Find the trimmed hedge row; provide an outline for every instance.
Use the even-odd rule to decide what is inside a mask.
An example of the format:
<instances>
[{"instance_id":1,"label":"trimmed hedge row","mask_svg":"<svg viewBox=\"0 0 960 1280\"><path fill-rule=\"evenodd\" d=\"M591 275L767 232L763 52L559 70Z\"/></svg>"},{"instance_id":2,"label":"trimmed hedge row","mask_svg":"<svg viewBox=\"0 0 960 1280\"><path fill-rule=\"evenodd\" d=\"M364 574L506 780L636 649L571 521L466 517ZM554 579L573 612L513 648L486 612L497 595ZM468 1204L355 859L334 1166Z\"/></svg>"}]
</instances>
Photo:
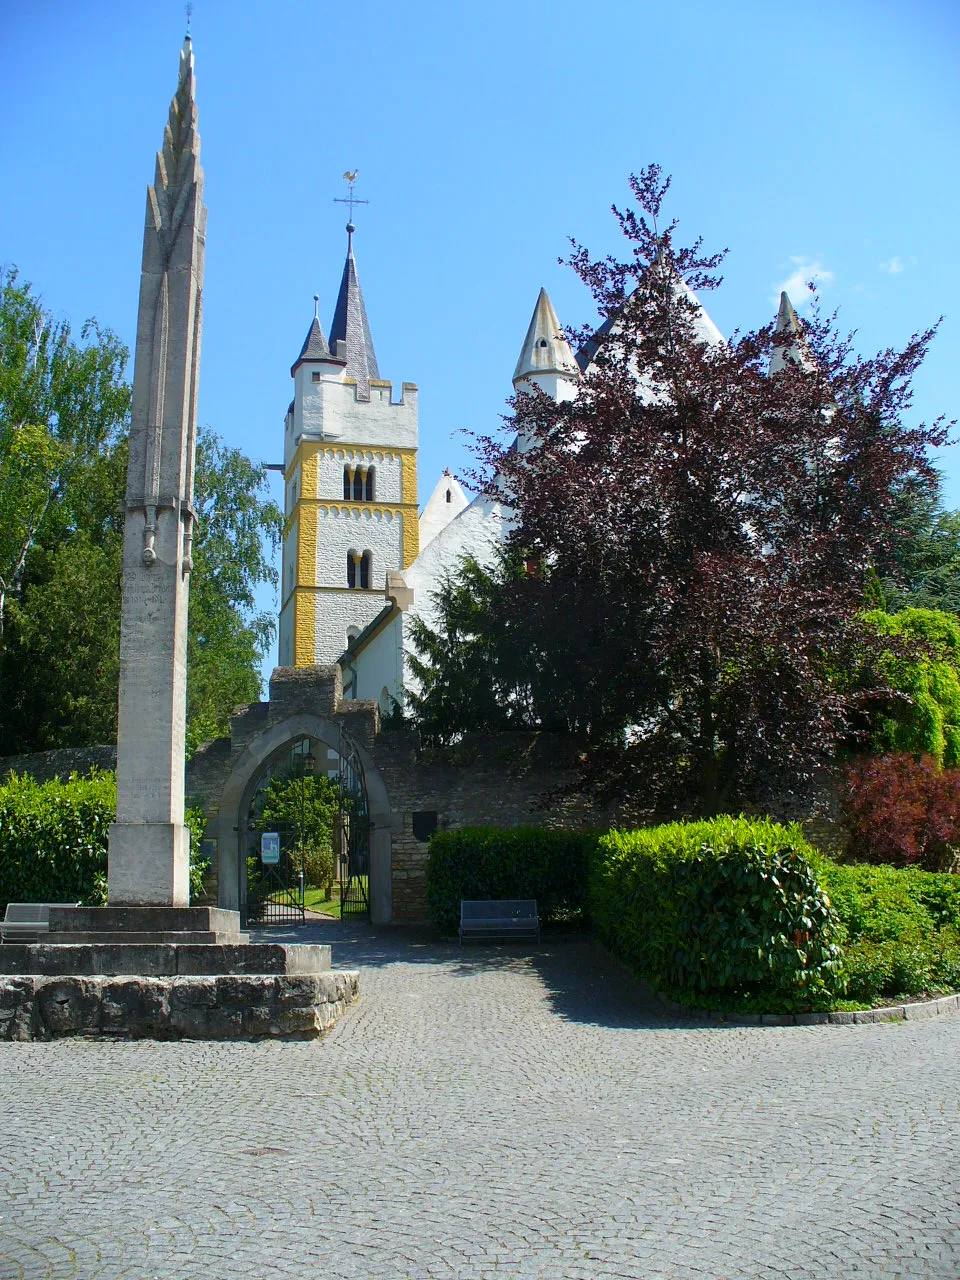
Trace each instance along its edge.
<instances>
[{"instance_id":1,"label":"trimmed hedge row","mask_svg":"<svg viewBox=\"0 0 960 1280\"><path fill-rule=\"evenodd\" d=\"M436 833L431 837L426 882L427 905L435 925L445 934L458 932L461 899L537 899L540 921L553 921L583 909L589 858L596 844L596 835L540 828L465 827Z\"/></svg>"},{"instance_id":2,"label":"trimmed hedge row","mask_svg":"<svg viewBox=\"0 0 960 1280\"><path fill-rule=\"evenodd\" d=\"M462 828L432 837L427 878L427 899L435 922L447 934L457 931L460 898L536 897L545 921L580 912L610 949L651 985L688 1006L778 1012L882 1003L922 993L960 989L960 876L884 866L838 865L812 849L797 826L784 827L769 821L726 817L709 821L598 835L533 829Z\"/></svg>"},{"instance_id":3,"label":"trimmed hedge row","mask_svg":"<svg viewBox=\"0 0 960 1280\"><path fill-rule=\"evenodd\" d=\"M590 875L589 910L594 929L611 950L655 988L684 1003L731 1009L759 999L787 1010L834 998L841 990L840 925L810 861L816 856L798 826L785 827L766 820L723 817L709 821L671 824L637 831L609 833L599 839L599 854Z\"/></svg>"},{"instance_id":4,"label":"trimmed hedge row","mask_svg":"<svg viewBox=\"0 0 960 1280\"><path fill-rule=\"evenodd\" d=\"M116 813L116 774L94 770L87 776L72 775L67 782L56 779L40 784L28 775L9 774L0 784L0 913L8 902L78 901L86 905L102 905L106 902L108 831ZM191 897L202 893L203 877L210 863L199 861L199 848L204 822L202 811L189 807L184 818L191 829Z\"/></svg>"}]
</instances>

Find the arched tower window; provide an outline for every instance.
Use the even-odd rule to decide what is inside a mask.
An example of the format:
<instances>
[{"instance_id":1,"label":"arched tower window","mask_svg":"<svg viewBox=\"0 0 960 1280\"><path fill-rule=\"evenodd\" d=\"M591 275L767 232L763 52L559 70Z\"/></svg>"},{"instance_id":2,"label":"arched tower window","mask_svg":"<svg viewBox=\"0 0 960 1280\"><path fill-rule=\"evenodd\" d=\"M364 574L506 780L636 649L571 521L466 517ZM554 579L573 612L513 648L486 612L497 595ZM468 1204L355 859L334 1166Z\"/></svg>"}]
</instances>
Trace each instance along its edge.
<instances>
[{"instance_id":1,"label":"arched tower window","mask_svg":"<svg viewBox=\"0 0 960 1280\"><path fill-rule=\"evenodd\" d=\"M354 589L357 585L357 564L359 558L355 550L352 549L347 552L347 586Z\"/></svg>"},{"instance_id":2,"label":"arched tower window","mask_svg":"<svg viewBox=\"0 0 960 1280\"><path fill-rule=\"evenodd\" d=\"M343 469L343 495L344 499L351 499L352 485L351 468L346 464Z\"/></svg>"},{"instance_id":3,"label":"arched tower window","mask_svg":"<svg viewBox=\"0 0 960 1280\"><path fill-rule=\"evenodd\" d=\"M365 551L362 556L360 564L360 586L363 590L371 588L372 572L372 553L369 551Z\"/></svg>"},{"instance_id":4,"label":"arched tower window","mask_svg":"<svg viewBox=\"0 0 960 1280\"><path fill-rule=\"evenodd\" d=\"M355 469L353 483L353 498L358 501L363 500L364 492L364 468L358 465Z\"/></svg>"},{"instance_id":5,"label":"arched tower window","mask_svg":"<svg viewBox=\"0 0 960 1280\"><path fill-rule=\"evenodd\" d=\"M365 482L365 492L364 496L366 501L373 501L374 497L374 480L375 468L372 466L367 468Z\"/></svg>"},{"instance_id":6,"label":"arched tower window","mask_svg":"<svg viewBox=\"0 0 960 1280\"><path fill-rule=\"evenodd\" d=\"M447 488L445 498L446 503L451 503L451 490Z\"/></svg>"}]
</instances>

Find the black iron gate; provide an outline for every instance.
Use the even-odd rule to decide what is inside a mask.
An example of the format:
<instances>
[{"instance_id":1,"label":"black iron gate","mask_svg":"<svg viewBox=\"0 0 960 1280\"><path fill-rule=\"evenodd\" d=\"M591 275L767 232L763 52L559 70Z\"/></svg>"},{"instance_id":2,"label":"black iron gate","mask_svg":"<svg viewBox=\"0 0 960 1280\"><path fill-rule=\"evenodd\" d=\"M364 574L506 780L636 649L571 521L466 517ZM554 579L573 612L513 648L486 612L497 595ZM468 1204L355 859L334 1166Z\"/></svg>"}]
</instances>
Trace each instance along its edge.
<instances>
[{"instance_id":1,"label":"black iron gate","mask_svg":"<svg viewBox=\"0 0 960 1280\"><path fill-rule=\"evenodd\" d=\"M253 874L248 874L246 923L250 925L283 925L304 923L305 915L305 895L303 843L298 830L282 828L268 834L266 853L263 846L264 836L257 836L259 848L255 846L253 852ZM277 836L275 850L269 836Z\"/></svg>"},{"instance_id":2,"label":"black iron gate","mask_svg":"<svg viewBox=\"0 0 960 1280\"><path fill-rule=\"evenodd\" d=\"M369 912L370 823L366 789L362 764L355 748L341 730L339 748L339 779L338 840L340 867L341 918L368 918Z\"/></svg>"},{"instance_id":3,"label":"black iron gate","mask_svg":"<svg viewBox=\"0 0 960 1280\"><path fill-rule=\"evenodd\" d=\"M251 798L246 822L247 846L245 925L286 925L304 923L307 862L305 832L311 797L310 784L319 764L312 739L305 737L295 741L273 760L260 778ZM273 816L267 808L272 785L279 781L283 784L284 797L278 813L276 795L272 798Z\"/></svg>"}]
</instances>

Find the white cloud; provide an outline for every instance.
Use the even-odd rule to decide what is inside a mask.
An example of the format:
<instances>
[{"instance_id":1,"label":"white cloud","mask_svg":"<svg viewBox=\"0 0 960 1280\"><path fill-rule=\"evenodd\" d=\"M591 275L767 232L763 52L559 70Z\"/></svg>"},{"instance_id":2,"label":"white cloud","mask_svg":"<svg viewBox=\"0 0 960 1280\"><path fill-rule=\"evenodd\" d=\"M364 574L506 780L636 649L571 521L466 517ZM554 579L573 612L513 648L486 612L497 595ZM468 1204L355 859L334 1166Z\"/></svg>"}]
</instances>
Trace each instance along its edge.
<instances>
[{"instance_id":1,"label":"white cloud","mask_svg":"<svg viewBox=\"0 0 960 1280\"><path fill-rule=\"evenodd\" d=\"M781 291L786 292L796 310L803 310L810 302L813 296L807 284L812 281L819 287L830 287L834 280L834 273L823 265L819 260L812 260L803 256L793 256L789 259L795 269L787 278L775 285L771 300L774 306L779 305Z\"/></svg>"},{"instance_id":2,"label":"white cloud","mask_svg":"<svg viewBox=\"0 0 960 1280\"><path fill-rule=\"evenodd\" d=\"M880 269L892 275L901 274L906 268L906 263L898 256L893 256L888 260L879 264Z\"/></svg>"}]
</instances>

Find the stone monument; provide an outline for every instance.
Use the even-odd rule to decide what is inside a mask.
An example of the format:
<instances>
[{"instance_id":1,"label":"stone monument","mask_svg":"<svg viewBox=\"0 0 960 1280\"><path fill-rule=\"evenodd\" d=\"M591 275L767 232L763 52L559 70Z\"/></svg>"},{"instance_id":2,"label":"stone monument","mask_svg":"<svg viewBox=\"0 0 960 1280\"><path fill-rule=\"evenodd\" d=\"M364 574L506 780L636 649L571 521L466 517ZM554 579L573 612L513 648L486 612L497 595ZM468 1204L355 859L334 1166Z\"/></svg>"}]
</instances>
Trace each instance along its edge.
<instances>
[{"instance_id":1,"label":"stone monument","mask_svg":"<svg viewBox=\"0 0 960 1280\"><path fill-rule=\"evenodd\" d=\"M109 835L108 898L111 905L187 906L189 901L189 832L183 824L187 616L193 521L193 491L206 213L204 204L192 45L188 34L181 51L177 91L172 101L153 183L147 194L136 344L123 551L116 821Z\"/></svg>"},{"instance_id":2,"label":"stone monument","mask_svg":"<svg viewBox=\"0 0 960 1280\"><path fill-rule=\"evenodd\" d=\"M192 507L205 226L191 39L188 34L181 52L178 83L147 201L136 348L124 539L116 821L109 830L107 907L49 906L49 930L36 942L0 946L0 1040L102 1033L149 1037L221 1038L318 1035L338 1019L359 991L358 973L332 971L329 945L249 944L236 911L189 905L189 834L183 823L187 610L194 512Z\"/></svg>"}]
</instances>

